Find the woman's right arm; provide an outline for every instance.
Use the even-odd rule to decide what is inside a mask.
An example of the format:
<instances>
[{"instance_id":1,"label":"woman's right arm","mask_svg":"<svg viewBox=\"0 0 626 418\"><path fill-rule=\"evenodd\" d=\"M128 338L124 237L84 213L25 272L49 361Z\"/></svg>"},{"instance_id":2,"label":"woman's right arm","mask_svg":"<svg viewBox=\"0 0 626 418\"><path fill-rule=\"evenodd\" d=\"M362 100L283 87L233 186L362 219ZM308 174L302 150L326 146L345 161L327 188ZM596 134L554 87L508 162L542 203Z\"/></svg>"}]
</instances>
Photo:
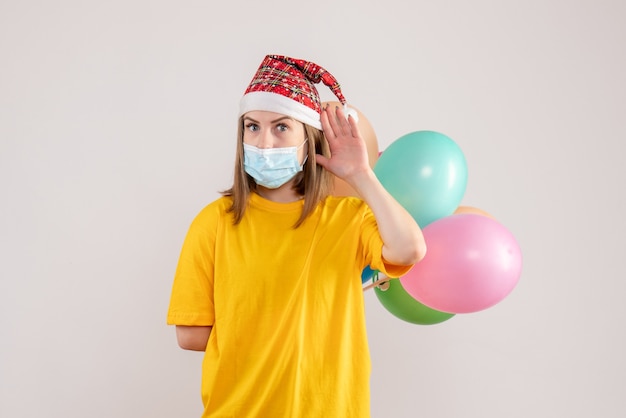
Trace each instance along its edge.
<instances>
[{"instance_id":1,"label":"woman's right arm","mask_svg":"<svg viewBox=\"0 0 626 418\"><path fill-rule=\"evenodd\" d=\"M178 344L181 349L197 351L205 351L212 328L211 326L186 326L176 325L176 333Z\"/></svg>"}]
</instances>

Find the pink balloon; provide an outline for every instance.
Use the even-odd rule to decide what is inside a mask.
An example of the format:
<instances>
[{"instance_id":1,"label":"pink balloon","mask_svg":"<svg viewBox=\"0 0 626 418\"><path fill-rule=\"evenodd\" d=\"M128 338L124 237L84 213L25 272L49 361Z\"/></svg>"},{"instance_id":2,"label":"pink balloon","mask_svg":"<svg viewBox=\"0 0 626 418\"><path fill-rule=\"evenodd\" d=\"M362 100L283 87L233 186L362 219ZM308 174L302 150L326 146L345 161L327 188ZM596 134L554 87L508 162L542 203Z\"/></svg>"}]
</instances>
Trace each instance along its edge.
<instances>
[{"instance_id":1,"label":"pink balloon","mask_svg":"<svg viewBox=\"0 0 626 418\"><path fill-rule=\"evenodd\" d=\"M452 313L469 313L487 309L504 299L515 287L521 274L522 259L520 247L512 234L501 224L492 218L475 214L458 214L440 218L427 225L423 230L427 248L426 256L404 276L400 278L401 284L410 295L423 304L438 311Z\"/></svg>"}]
</instances>

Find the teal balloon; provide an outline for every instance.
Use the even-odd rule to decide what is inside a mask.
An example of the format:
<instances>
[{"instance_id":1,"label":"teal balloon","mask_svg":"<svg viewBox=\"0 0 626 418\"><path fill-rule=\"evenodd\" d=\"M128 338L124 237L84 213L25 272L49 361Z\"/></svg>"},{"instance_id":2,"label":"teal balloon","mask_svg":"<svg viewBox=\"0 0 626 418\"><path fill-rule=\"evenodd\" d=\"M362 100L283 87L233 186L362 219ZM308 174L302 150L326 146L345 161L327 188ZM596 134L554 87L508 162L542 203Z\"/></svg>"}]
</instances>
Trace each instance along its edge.
<instances>
[{"instance_id":1,"label":"teal balloon","mask_svg":"<svg viewBox=\"0 0 626 418\"><path fill-rule=\"evenodd\" d=\"M380 155L374 167L375 174L387 191L407 210L420 226L424 227L435 220L453 214L461 202L467 186L467 166L465 157L457 143L444 134L433 131L417 131L406 134L394 141Z\"/></svg>"},{"instance_id":2,"label":"teal balloon","mask_svg":"<svg viewBox=\"0 0 626 418\"><path fill-rule=\"evenodd\" d=\"M361 276L362 284L366 283L368 281L373 278L374 274L378 271L373 270L368 264L362 271Z\"/></svg>"},{"instance_id":3,"label":"teal balloon","mask_svg":"<svg viewBox=\"0 0 626 418\"><path fill-rule=\"evenodd\" d=\"M433 309L426 306L419 302L406 292L399 280L389 280L387 289L383 290L378 287L374 287L376 296L383 306L392 314L398 318L413 324L424 325L431 325L443 322L452 318L456 314L441 312Z\"/></svg>"}]
</instances>

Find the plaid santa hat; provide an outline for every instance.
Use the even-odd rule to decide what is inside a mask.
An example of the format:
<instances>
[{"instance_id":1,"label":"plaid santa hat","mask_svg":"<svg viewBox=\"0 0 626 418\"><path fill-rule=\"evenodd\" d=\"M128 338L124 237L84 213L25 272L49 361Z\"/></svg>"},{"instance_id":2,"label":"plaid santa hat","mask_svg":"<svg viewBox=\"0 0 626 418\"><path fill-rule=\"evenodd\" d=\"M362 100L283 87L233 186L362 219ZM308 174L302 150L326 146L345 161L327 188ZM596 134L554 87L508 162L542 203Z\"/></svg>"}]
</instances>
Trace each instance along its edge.
<instances>
[{"instance_id":1,"label":"plaid santa hat","mask_svg":"<svg viewBox=\"0 0 626 418\"><path fill-rule=\"evenodd\" d=\"M353 109L348 108L338 82L329 72L317 64L307 61L279 55L267 55L262 62L240 101L239 117L247 112L256 110L269 111L290 116L297 120L321 130L320 116L321 112L321 104L319 94L314 84L322 82L330 89L343 105L346 116L351 115L358 121L357 112Z\"/></svg>"}]
</instances>

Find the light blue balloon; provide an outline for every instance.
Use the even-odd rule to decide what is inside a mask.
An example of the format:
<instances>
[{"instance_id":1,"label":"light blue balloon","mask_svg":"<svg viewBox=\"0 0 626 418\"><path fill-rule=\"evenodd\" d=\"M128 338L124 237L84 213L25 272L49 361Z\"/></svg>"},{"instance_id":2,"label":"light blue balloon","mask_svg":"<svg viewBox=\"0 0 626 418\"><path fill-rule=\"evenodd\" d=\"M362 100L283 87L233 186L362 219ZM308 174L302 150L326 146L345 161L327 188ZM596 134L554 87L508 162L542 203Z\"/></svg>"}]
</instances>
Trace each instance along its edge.
<instances>
[{"instance_id":1,"label":"light blue balloon","mask_svg":"<svg viewBox=\"0 0 626 418\"><path fill-rule=\"evenodd\" d=\"M433 131L415 131L402 136L390 144L379 157L374 167L374 172L385 188L412 216L422 228L440 218L451 215L458 207L466 190L467 180L467 165L464 155L458 145L446 135Z\"/></svg>"}]
</instances>

